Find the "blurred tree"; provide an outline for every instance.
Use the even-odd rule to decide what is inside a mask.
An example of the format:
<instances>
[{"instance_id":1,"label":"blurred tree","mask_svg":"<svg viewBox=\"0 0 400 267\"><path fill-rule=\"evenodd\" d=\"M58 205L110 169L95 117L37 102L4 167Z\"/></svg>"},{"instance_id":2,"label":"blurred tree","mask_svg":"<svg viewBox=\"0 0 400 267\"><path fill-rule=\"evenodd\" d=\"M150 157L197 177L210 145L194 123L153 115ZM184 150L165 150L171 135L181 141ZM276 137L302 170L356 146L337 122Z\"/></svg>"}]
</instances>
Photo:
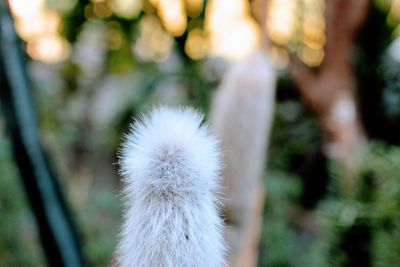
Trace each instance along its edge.
<instances>
[{"instance_id":1,"label":"blurred tree","mask_svg":"<svg viewBox=\"0 0 400 267\"><path fill-rule=\"evenodd\" d=\"M336 150L325 149L326 154L339 162L342 167L339 173L331 172L331 176L336 178L329 182L334 186L337 180L345 182L346 196L337 195L336 187L330 185L330 196L336 201L347 201L352 194L362 186L355 178L365 179L364 174L359 174L358 169L362 154L360 148L366 140L366 131L370 137L383 139L392 143L398 143L398 124L393 119L397 114L391 103L396 103L397 87L397 75L393 68L396 64L395 53L390 55L386 49L393 36L393 25L388 24L387 11L380 6L376 6L367 1L326 1L326 41L322 63L310 68L302 56L297 57L298 47L287 47L291 54L289 70L303 98L316 114L324 136L325 148L337 143ZM371 266L380 265L371 256L376 248L384 245L385 241L377 245L375 224L363 218L357 218L349 227L329 229L336 238L329 241L325 240L330 252L324 251L326 260L336 266ZM332 217L321 217L331 223L336 219L348 216L352 217L352 207L339 210L330 210ZM394 15L398 1L376 1L386 3ZM320 186L316 186L316 181L311 179L313 192L324 189ZM265 23L267 22L265 9L260 9L265 12L260 23L266 32ZM299 266L298 263L287 261L288 266ZM304 235L304 228L302 227L298 236ZM362 109L355 108L360 100ZM385 94L391 95L391 100L384 98ZM317 239L324 240L323 235L318 234ZM360 38L356 38L356 33L361 30ZM369 194L364 192L359 195L365 197ZM303 3L312 2L316 5L316 1L302 1ZM335 104L339 103L339 108L335 111ZM312 221L308 221L309 227L313 227ZM346 121L350 113L352 120ZM277 44L273 42L272 52ZM389 253L393 257L395 249ZM267 7L266 1L260 1ZM271 207L268 212L275 212ZM282 266L282 261L275 266ZM345 121L334 121L341 118ZM316 180L322 178L315 175ZM315 266L325 266L323 263ZM348 103L340 104L344 100ZM269 251L274 251L270 246ZM356 90L358 84L360 89ZM294 171L293 167L288 167Z\"/></svg>"},{"instance_id":2,"label":"blurred tree","mask_svg":"<svg viewBox=\"0 0 400 267\"><path fill-rule=\"evenodd\" d=\"M336 0L334 1L326 1L326 36L327 40L324 48L325 56L321 65L315 70L309 70L293 56L291 60L290 71L303 97L315 112L317 116L324 134L325 143L324 148L328 156L339 161L343 168L344 190L350 190L354 187L361 146L366 142L365 132L361 123L356 101L357 84L352 65L354 46L354 40L365 19L368 12L369 1L348 1Z\"/></svg>"}]
</instances>

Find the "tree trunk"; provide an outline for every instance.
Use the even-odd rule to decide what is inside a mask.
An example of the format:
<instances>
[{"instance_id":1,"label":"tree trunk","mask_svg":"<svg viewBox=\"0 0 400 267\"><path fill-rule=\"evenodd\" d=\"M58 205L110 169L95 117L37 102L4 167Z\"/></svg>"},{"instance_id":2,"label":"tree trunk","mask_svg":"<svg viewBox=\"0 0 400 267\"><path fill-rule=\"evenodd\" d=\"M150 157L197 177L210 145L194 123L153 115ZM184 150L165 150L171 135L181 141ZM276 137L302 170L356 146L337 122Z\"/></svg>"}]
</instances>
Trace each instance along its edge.
<instances>
[{"instance_id":1,"label":"tree trunk","mask_svg":"<svg viewBox=\"0 0 400 267\"><path fill-rule=\"evenodd\" d=\"M351 58L353 50L353 43L357 33L365 19L368 12L369 0L328 0L326 4L326 44L324 48L325 58L317 70L313 71L305 66L292 54L289 70L304 100L315 113L322 129L324 140L324 151L329 158L336 160L339 164L344 178L343 183L344 192L352 189L355 183L358 163L361 149L366 140L365 133L358 114L356 95L357 83L353 72ZM268 4L268 0L263 0L261 4L255 1L259 6L264 6L260 13L260 24L263 29L265 43L268 42L265 29Z\"/></svg>"}]
</instances>

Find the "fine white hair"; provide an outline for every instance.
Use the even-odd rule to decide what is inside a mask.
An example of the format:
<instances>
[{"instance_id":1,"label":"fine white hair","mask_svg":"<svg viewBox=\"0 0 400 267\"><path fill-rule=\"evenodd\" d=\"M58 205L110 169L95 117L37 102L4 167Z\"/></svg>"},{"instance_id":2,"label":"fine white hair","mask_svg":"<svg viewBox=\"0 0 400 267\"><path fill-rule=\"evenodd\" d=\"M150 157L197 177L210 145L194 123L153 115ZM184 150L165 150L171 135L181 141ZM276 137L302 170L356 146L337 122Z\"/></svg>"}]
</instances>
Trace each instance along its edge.
<instances>
[{"instance_id":1,"label":"fine white hair","mask_svg":"<svg viewBox=\"0 0 400 267\"><path fill-rule=\"evenodd\" d=\"M217 196L219 187L220 153L217 140L206 125L202 124L203 116L191 108L175 108L162 107L154 109L149 115L134 122L122 146L120 157L120 166L124 184L125 212L120 241L116 253L116 260L119 267L177 267L181 266L190 267L214 267L225 266L224 256L225 249L222 231L223 224L219 214L219 204Z\"/></svg>"}]
</instances>

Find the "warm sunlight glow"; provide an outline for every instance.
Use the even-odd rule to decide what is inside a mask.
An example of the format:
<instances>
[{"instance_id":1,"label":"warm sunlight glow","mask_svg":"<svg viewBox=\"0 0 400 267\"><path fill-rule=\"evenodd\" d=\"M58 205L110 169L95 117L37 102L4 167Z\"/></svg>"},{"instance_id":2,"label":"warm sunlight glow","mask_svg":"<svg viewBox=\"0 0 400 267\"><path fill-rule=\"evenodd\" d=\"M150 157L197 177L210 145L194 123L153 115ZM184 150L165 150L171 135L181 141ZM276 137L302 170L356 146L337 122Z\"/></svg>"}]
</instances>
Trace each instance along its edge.
<instances>
[{"instance_id":1,"label":"warm sunlight glow","mask_svg":"<svg viewBox=\"0 0 400 267\"><path fill-rule=\"evenodd\" d=\"M307 47L303 47L299 55L303 62L309 66L312 67L318 66L322 61L324 57L324 51L321 49L312 49Z\"/></svg>"},{"instance_id":2,"label":"warm sunlight glow","mask_svg":"<svg viewBox=\"0 0 400 267\"><path fill-rule=\"evenodd\" d=\"M147 0L155 7L159 6L158 5L159 0Z\"/></svg>"},{"instance_id":3,"label":"warm sunlight glow","mask_svg":"<svg viewBox=\"0 0 400 267\"><path fill-rule=\"evenodd\" d=\"M142 5L142 1L140 0L113 0L112 3L112 9L115 14L120 17L129 19L138 16L140 13Z\"/></svg>"},{"instance_id":4,"label":"warm sunlight glow","mask_svg":"<svg viewBox=\"0 0 400 267\"><path fill-rule=\"evenodd\" d=\"M297 27L297 18L295 13L297 10L297 1L287 0L272 0L269 4L267 19L266 24L266 30L268 35L274 43L281 45L287 45Z\"/></svg>"},{"instance_id":5,"label":"warm sunlight glow","mask_svg":"<svg viewBox=\"0 0 400 267\"><path fill-rule=\"evenodd\" d=\"M209 36L209 54L215 56L221 56L230 60L237 60L244 57L260 46L260 35L259 28L257 24L250 15L249 6L248 1L242 0L210 0L207 5L206 14L205 29Z\"/></svg>"},{"instance_id":6,"label":"warm sunlight glow","mask_svg":"<svg viewBox=\"0 0 400 267\"><path fill-rule=\"evenodd\" d=\"M55 63L64 59L68 56L70 48L69 47L69 43L61 36L59 32L62 22L59 14L55 11L48 8L43 0L31 0L27 1L23 0L9 0L11 11L15 19L16 30L18 34L23 40L27 42L27 53L34 59L50 63Z\"/></svg>"},{"instance_id":7,"label":"warm sunlight glow","mask_svg":"<svg viewBox=\"0 0 400 267\"><path fill-rule=\"evenodd\" d=\"M29 19L25 19L24 17L16 19L16 30L19 36L25 40L28 40L37 36L41 34L48 33L53 33L58 31L61 24L61 20L58 14L54 11L47 9L42 9L37 13L36 13Z\"/></svg>"},{"instance_id":8,"label":"warm sunlight glow","mask_svg":"<svg viewBox=\"0 0 400 267\"><path fill-rule=\"evenodd\" d=\"M324 53L323 48L325 44L326 40L325 33L325 20L324 16L325 6L325 2L320 0L304 0L303 12L306 14L303 17L301 24L301 32L302 47L298 51L298 56L302 59L304 63L311 67L315 67L319 65L322 61L324 57Z\"/></svg>"},{"instance_id":9,"label":"warm sunlight glow","mask_svg":"<svg viewBox=\"0 0 400 267\"><path fill-rule=\"evenodd\" d=\"M40 11L44 6L44 0L10 0L9 3L11 10L13 15L19 18L23 17L27 19L30 18Z\"/></svg>"},{"instance_id":10,"label":"warm sunlight glow","mask_svg":"<svg viewBox=\"0 0 400 267\"><path fill-rule=\"evenodd\" d=\"M171 51L173 43L173 40L169 34L165 32L157 17L153 16L146 16L141 19L140 24L140 35L138 39L135 43L133 48L135 55L144 61L156 61L160 62L167 58Z\"/></svg>"},{"instance_id":11,"label":"warm sunlight glow","mask_svg":"<svg viewBox=\"0 0 400 267\"><path fill-rule=\"evenodd\" d=\"M183 0L159 0L157 7L157 12L165 28L168 32L174 36L178 36L182 35L185 31L187 23L186 11L184 5Z\"/></svg>"},{"instance_id":12,"label":"warm sunlight glow","mask_svg":"<svg viewBox=\"0 0 400 267\"><path fill-rule=\"evenodd\" d=\"M196 60L200 59L204 57L207 51L207 42L204 33L201 29L192 29L188 35L185 45L185 51L188 56L192 59Z\"/></svg>"},{"instance_id":13,"label":"warm sunlight glow","mask_svg":"<svg viewBox=\"0 0 400 267\"><path fill-rule=\"evenodd\" d=\"M30 56L35 59L50 63L55 63L63 60L69 55L70 49L69 45L64 39L59 36L53 35L46 35L38 38L28 43L27 51Z\"/></svg>"},{"instance_id":14,"label":"warm sunlight glow","mask_svg":"<svg viewBox=\"0 0 400 267\"><path fill-rule=\"evenodd\" d=\"M324 35L325 25L324 18L321 16L315 15L311 15L310 13L310 16L303 21L302 26L303 36L302 36L304 44L309 47L313 49L322 49L325 43L325 33Z\"/></svg>"},{"instance_id":15,"label":"warm sunlight glow","mask_svg":"<svg viewBox=\"0 0 400 267\"><path fill-rule=\"evenodd\" d=\"M268 8L268 15L265 27L268 35L272 42L279 47L295 52L300 59L306 64L311 67L317 66L322 62L324 55L324 46L326 41L325 30L325 2L322 0L303 0L299 1L285 0L270 0ZM272 57L275 63L283 58L281 50L275 47L272 53L274 54ZM282 66L288 63L283 61Z\"/></svg>"},{"instance_id":16,"label":"warm sunlight glow","mask_svg":"<svg viewBox=\"0 0 400 267\"><path fill-rule=\"evenodd\" d=\"M194 17L199 16L201 13L203 9L204 1L202 0L185 0L185 2L186 12L187 12L189 16Z\"/></svg>"}]
</instances>

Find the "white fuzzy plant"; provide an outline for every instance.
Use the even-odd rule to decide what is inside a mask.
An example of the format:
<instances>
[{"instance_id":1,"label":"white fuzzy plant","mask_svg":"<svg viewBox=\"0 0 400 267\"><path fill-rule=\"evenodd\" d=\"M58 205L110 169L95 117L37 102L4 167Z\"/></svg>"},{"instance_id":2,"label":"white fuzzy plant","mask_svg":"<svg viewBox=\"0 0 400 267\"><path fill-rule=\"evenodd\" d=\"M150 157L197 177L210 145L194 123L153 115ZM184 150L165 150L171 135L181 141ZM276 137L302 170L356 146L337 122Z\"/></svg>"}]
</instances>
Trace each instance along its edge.
<instances>
[{"instance_id":1,"label":"white fuzzy plant","mask_svg":"<svg viewBox=\"0 0 400 267\"><path fill-rule=\"evenodd\" d=\"M219 215L217 194L219 186L220 154L217 141L206 126L202 124L202 115L189 108L172 108L162 107L154 110L147 116L133 123L130 132L126 137L120 156L120 164L124 182L125 212L120 241L116 253L117 266L126 267L162 267L177 267L181 266L194 267L212 267L225 266L224 256L225 252L222 230L223 225Z\"/></svg>"}]
</instances>

